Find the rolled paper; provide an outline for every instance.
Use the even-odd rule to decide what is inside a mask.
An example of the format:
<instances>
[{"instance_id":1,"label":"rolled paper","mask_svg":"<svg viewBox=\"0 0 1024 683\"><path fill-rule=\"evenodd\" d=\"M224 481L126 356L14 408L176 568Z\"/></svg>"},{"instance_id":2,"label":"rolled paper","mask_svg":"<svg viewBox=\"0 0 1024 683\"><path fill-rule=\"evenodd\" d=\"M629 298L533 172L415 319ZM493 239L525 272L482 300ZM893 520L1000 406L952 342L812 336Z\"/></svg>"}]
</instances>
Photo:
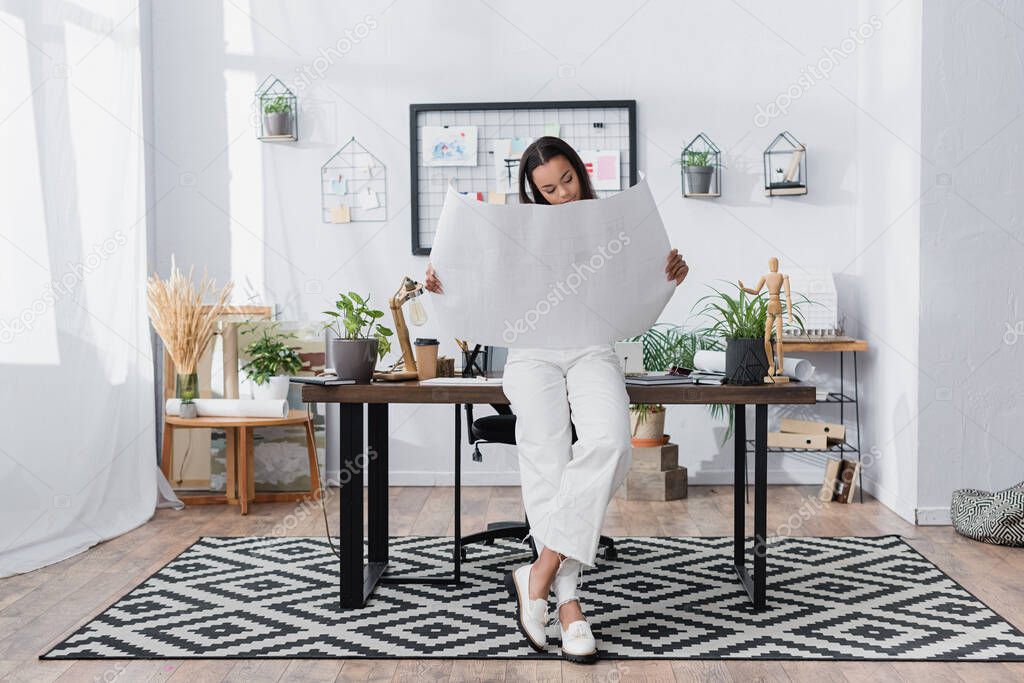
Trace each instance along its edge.
<instances>
[{"instance_id":1,"label":"rolled paper","mask_svg":"<svg viewBox=\"0 0 1024 683\"><path fill-rule=\"evenodd\" d=\"M193 400L199 417L284 418L288 417L289 407L286 400L205 399L197 399ZM179 416L181 400L176 398L166 400L165 413L170 416Z\"/></svg>"},{"instance_id":2,"label":"rolled paper","mask_svg":"<svg viewBox=\"0 0 1024 683\"><path fill-rule=\"evenodd\" d=\"M717 351L699 350L694 355L694 369L712 372L719 372L724 373L726 369L726 355L724 351ZM804 358L793 357L787 355L784 359L782 374L800 381L808 381L816 370L810 361Z\"/></svg>"},{"instance_id":3,"label":"rolled paper","mask_svg":"<svg viewBox=\"0 0 1024 683\"><path fill-rule=\"evenodd\" d=\"M726 365L726 355L724 351L699 350L695 352L693 361L694 369L710 372L719 372L724 373Z\"/></svg>"}]
</instances>

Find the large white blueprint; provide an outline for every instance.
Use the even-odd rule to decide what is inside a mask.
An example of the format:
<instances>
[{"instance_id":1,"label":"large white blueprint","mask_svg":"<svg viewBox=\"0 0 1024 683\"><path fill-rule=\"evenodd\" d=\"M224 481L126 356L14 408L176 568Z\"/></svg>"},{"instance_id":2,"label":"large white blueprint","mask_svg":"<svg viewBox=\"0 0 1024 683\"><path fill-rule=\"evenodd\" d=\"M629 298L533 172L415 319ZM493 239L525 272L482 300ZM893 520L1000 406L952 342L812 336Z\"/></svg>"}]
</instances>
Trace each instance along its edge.
<instances>
[{"instance_id":1,"label":"large white blueprint","mask_svg":"<svg viewBox=\"0 0 1024 683\"><path fill-rule=\"evenodd\" d=\"M475 343L512 347L567 348L614 342L642 333L656 321L674 291L675 282L666 280L665 265L671 246L646 180L607 199L578 201L560 205L500 205L483 203L448 188L430 258L445 293L430 297L442 332Z\"/></svg>"}]
</instances>

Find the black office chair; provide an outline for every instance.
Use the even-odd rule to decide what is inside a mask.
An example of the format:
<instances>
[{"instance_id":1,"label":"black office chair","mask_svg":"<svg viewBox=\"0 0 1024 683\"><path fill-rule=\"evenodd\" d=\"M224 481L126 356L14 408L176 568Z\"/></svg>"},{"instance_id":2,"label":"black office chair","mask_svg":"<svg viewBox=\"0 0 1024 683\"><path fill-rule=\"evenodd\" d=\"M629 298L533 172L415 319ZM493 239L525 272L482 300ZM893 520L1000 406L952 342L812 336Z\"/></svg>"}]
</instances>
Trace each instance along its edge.
<instances>
[{"instance_id":1,"label":"black office chair","mask_svg":"<svg viewBox=\"0 0 1024 683\"><path fill-rule=\"evenodd\" d=\"M466 404L465 408L470 441L474 448L472 457L475 462L482 462L483 457L478 445L482 443L498 443L510 445L516 445L515 433L516 417L507 405L491 404L498 414L485 416L474 420L472 404ZM489 523L486 530L462 537L462 560L466 559L467 553L466 546L475 543L484 543L492 546L495 539L508 538L522 539L530 530L529 519L525 518L523 522L505 521ZM599 546L604 548L603 557L608 560L616 560L617 554L613 539L603 535L599 538ZM536 546L531 536L531 552L534 560L537 556ZM575 427L572 426L572 442L576 443L577 437Z\"/></svg>"}]
</instances>

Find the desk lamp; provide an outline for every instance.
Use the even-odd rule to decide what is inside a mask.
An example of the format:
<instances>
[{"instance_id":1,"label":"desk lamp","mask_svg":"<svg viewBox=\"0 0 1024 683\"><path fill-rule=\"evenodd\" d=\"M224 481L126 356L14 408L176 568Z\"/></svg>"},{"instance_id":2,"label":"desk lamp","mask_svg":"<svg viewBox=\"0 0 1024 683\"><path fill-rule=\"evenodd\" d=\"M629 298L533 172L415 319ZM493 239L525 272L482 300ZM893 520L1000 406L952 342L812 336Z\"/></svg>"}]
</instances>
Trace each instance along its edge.
<instances>
[{"instance_id":1,"label":"desk lamp","mask_svg":"<svg viewBox=\"0 0 1024 683\"><path fill-rule=\"evenodd\" d=\"M428 317L422 304L418 299L425 291L424 286L405 275L399 288L390 299L389 303L395 326L395 332L402 351L402 358L398 361L386 372L374 372L374 379L385 381L404 381L418 378L418 371L402 307L408 302L411 324L418 326L423 325Z\"/></svg>"}]
</instances>

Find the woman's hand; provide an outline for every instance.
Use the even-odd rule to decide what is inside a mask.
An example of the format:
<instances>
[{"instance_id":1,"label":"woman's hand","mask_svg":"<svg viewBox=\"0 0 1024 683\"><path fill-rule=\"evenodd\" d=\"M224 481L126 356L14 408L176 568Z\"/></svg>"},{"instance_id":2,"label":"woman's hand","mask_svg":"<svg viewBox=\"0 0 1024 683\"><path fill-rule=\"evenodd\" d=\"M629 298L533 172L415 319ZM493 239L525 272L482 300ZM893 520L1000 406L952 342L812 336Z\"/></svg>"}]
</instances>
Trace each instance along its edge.
<instances>
[{"instance_id":1,"label":"woman's hand","mask_svg":"<svg viewBox=\"0 0 1024 683\"><path fill-rule=\"evenodd\" d=\"M443 294L443 288L440 281L437 277L436 272L431 264L428 263L428 266L426 272L424 285L427 290L437 294Z\"/></svg>"},{"instance_id":2,"label":"woman's hand","mask_svg":"<svg viewBox=\"0 0 1024 683\"><path fill-rule=\"evenodd\" d=\"M677 249L673 249L668 256L665 271L668 280L675 280L677 285L681 284L687 276L689 268L684 259L679 254Z\"/></svg>"}]
</instances>

